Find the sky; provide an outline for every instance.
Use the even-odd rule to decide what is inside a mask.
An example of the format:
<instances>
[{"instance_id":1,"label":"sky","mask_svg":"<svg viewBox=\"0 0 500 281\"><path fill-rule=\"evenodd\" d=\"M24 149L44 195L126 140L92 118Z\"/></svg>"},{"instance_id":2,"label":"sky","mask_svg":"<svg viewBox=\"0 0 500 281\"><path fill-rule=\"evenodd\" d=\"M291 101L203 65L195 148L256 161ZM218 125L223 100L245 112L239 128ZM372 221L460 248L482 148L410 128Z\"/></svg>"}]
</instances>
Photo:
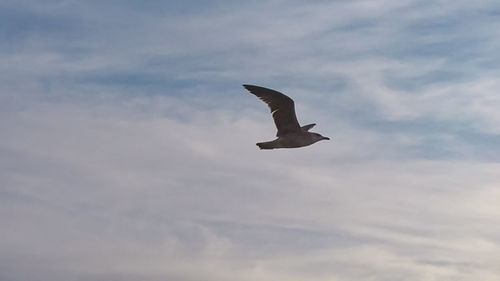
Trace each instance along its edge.
<instances>
[{"instance_id":1,"label":"sky","mask_svg":"<svg viewBox=\"0 0 500 281\"><path fill-rule=\"evenodd\" d=\"M43 1L1 0L0 13L0 280L5 281L136 281L249 281L268 280L283 281L434 281L500 280L500 36L500 4L496 1L435 0L319 1L271 0L267 1L51 0ZM268 107L240 85L253 84L278 90L294 98L300 124L318 123L313 131L332 138L304 148L260 151L255 143L274 139L275 130Z\"/></svg>"}]
</instances>

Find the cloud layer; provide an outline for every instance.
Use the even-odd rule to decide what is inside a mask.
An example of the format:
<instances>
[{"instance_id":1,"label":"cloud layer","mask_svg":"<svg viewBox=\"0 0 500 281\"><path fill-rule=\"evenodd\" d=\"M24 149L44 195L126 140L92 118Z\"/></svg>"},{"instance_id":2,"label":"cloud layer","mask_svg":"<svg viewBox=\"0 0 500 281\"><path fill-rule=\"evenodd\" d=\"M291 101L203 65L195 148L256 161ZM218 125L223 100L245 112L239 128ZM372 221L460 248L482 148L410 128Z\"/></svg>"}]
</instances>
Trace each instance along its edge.
<instances>
[{"instance_id":1,"label":"cloud layer","mask_svg":"<svg viewBox=\"0 0 500 281\"><path fill-rule=\"evenodd\" d=\"M196 3L149 1L52 1L42 4L31 1L4 1L0 6L0 133L0 221L3 228L0 241L0 279L5 280L312 280L488 280L499 279L500 221L500 136L498 47L500 42L495 34L500 8L493 0L474 4L464 1L336 1L243 3L220 1ZM255 142L271 139L275 132L266 107L241 87L244 82L272 87L294 97L300 123L319 123L314 129L334 140L298 150L258 151Z\"/></svg>"}]
</instances>

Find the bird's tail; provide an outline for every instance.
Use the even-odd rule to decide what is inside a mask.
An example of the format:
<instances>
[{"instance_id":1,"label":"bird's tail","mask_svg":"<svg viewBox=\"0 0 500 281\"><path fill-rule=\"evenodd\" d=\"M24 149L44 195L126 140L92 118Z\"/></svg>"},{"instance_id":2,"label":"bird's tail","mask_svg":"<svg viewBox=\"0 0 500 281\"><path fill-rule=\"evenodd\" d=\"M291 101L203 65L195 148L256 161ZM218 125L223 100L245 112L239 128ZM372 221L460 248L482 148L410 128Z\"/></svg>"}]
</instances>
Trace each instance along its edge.
<instances>
[{"instance_id":1,"label":"bird's tail","mask_svg":"<svg viewBox=\"0 0 500 281\"><path fill-rule=\"evenodd\" d=\"M274 147L274 143L273 141L270 141L266 142L256 143L257 146L261 149L272 149L276 148Z\"/></svg>"}]
</instances>

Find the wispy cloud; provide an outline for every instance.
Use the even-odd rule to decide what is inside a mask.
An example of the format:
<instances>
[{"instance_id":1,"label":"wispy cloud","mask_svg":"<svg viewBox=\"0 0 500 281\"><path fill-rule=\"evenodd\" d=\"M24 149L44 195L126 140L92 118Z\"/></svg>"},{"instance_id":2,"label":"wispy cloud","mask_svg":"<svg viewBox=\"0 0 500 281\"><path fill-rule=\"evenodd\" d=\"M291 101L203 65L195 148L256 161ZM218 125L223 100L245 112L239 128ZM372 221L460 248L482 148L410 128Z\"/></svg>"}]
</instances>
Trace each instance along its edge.
<instances>
[{"instance_id":1,"label":"wispy cloud","mask_svg":"<svg viewBox=\"0 0 500 281\"><path fill-rule=\"evenodd\" d=\"M481 5L463 1L336 1L243 3L222 1L200 3L148 1L50 1L42 4L31 1L4 1L1 5L0 54L0 221L3 229L0 244L0 280L235 280L487 280L499 278L498 175L500 161L497 66L499 41L495 33L500 6L493 1L481 1ZM260 152L253 143L273 137L274 128L266 107L240 87L242 83L263 84L294 97L300 122L318 122L317 130L334 139L305 149Z\"/></svg>"}]
</instances>

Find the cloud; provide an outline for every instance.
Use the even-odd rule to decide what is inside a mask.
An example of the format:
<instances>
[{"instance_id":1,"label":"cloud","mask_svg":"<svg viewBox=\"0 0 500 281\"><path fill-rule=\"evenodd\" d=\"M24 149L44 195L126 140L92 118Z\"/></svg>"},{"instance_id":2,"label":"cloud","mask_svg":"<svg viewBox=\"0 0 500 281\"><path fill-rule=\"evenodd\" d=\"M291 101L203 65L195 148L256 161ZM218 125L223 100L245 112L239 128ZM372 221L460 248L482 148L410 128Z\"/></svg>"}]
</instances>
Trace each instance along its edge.
<instances>
[{"instance_id":1,"label":"cloud","mask_svg":"<svg viewBox=\"0 0 500 281\"><path fill-rule=\"evenodd\" d=\"M439 276L457 278L464 263L470 268L469 276L494 276L498 246L491 221L497 219L499 213L494 200L483 201L495 194L497 164L457 163L418 161L406 164L371 157L357 158L354 151L362 154L378 147L337 140L336 146L319 145L308 150L278 151L274 154L258 154L250 138L268 133L264 125L233 112L216 110L200 111L189 121L179 121L156 111L137 114L136 104L112 109L90 109L68 104L51 105L45 111L35 108L14 115L17 127L8 126L10 120L4 120L2 130L8 137L2 140L2 150L10 153L2 168L3 188L2 220L7 223L2 246L8 266L5 275L7 279L20 280L40 270L50 278L111 278L127 280L141 277L152 280L167 278L192 280L242 277L248 279L270 278L299 280L336 278L340 280L373 276L374 280L399 277L403 280L417 280L418 276ZM148 108L162 108L161 102L175 103L177 107L191 107L180 100L144 98ZM34 263L44 259L43 267L29 271L22 264L28 258ZM346 161L335 159L343 154ZM60 259L66 260L61 268Z\"/></svg>"},{"instance_id":2,"label":"cloud","mask_svg":"<svg viewBox=\"0 0 500 281\"><path fill-rule=\"evenodd\" d=\"M357 1L315 2L274 1L258 4L221 1L201 4L125 1L84 2L54 1L43 3L6 1L3 5L10 16L2 19L13 28L2 32L0 75L0 219L3 228L0 244L0 279L5 280L312 280L481 280L498 278L498 180L497 73L496 4L485 0L481 6L464 1ZM301 123L317 122L315 129L334 140L298 150L259 151L254 143L274 138L274 128L265 105L243 90L241 83L256 83L283 91L294 98Z\"/></svg>"}]
</instances>

